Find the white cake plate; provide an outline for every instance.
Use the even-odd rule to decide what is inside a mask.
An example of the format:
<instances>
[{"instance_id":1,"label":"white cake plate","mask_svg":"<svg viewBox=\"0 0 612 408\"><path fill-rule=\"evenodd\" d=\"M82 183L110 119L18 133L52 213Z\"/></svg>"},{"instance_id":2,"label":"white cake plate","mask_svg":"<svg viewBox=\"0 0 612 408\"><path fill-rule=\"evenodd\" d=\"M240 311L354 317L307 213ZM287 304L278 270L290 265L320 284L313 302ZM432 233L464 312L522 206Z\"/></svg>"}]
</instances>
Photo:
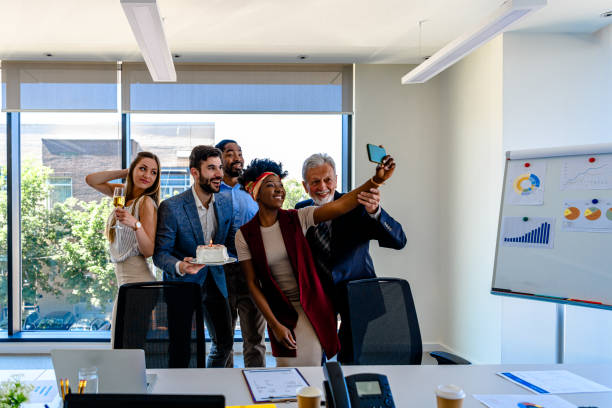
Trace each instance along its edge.
<instances>
[{"instance_id":1,"label":"white cake plate","mask_svg":"<svg viewBox=\"0 0 612 408\"><path fill-rule=\"evenodd\" d=\"M202 265L211 266L220 266L229 263L233 263L237 261L237 259L233 257L229 257L226 261L218 262L210 262ZM188 262L192 264L201 264L195 259L191 260L186 262Z\"/></svg>"}]
</instances>

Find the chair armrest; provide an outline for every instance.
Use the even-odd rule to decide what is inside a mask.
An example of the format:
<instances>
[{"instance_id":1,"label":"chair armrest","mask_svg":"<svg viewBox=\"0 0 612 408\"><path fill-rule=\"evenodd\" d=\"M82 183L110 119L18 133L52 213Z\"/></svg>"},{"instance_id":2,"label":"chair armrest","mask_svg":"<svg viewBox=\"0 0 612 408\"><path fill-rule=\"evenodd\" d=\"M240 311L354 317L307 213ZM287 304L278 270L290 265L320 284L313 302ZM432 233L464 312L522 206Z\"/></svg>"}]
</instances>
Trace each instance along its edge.
<instances>
[{"instance_id":1,"label":"chair armrest","mask_svg":"<svg viewBox=\"0 0 612 408\"><path fill-rule=\"evenodd\" d=\"M436 359L439 365L470 365L471 362L460 357L456 355L450 353L438 351L434 351L429 353L432 357Z\"/></svg>"}]
</instances>

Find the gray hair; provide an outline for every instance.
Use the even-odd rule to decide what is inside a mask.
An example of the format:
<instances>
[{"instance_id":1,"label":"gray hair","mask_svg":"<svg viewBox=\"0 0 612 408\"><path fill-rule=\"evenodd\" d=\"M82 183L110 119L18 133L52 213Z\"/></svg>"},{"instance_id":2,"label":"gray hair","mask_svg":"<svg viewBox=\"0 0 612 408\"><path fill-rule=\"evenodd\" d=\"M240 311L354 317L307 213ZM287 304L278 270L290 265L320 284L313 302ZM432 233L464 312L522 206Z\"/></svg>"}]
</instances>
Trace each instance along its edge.
<instances>
[{"instance_id":1,"label":"gray hair","mask_svg":"<svg viewBox=\"0 0 612 408\"><path fill-rule=\"evenodd\" d=\"M322 165L327 164L331 166L335 175L336 171L335 163L332 157L325 153L315 153L307 158L303 163L302 172L302 176L304 181L306 181L306 175L308 170Z\"/></svg>"}]
</instances>

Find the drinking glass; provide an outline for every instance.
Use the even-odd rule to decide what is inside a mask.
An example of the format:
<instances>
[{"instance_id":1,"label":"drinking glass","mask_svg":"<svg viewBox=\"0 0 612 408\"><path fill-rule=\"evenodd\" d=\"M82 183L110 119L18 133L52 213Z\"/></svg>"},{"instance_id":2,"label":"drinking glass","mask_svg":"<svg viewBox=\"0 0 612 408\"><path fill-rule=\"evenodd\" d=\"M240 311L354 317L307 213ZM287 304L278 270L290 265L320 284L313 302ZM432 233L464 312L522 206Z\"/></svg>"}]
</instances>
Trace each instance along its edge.
<instances>
[{"instance_id":1,"label":"drinking glass","mask_svg":"<svg viewBox=\"0 0 612 408\"><path fill-rule=\"evenodd\" d=\"M98 393L98 369L94 366L95 367L79 368L78 373L79 384L81 384L81 381L85 381L84 386L82 390L80 390L80 386L78 391L89 394L92 393Z\"/></svg>"},{"instance_id":2,"label":"drinking glass","mask_svg":"<svg viewBox=\"0 0 612 408\"><path fill-rule=\"evenodd\" d=\"M116 207L123 208L125 204L125 189L122 187L116 187L114 188L113 199L113 205ZM113 228L121 229L123 228L118 220Z\"/></svg>"}]
</instances>

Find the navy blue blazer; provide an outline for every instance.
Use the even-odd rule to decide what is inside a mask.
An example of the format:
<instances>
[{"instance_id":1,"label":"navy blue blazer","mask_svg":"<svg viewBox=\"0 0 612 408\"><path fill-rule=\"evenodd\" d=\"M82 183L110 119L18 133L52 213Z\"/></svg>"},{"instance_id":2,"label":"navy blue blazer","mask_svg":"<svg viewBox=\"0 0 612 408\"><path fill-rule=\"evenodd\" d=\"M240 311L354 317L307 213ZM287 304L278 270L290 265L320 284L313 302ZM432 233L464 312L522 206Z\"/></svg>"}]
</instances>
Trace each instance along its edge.
<instances>
[{"instance_id":1,"label":"navy blue blazer","mask_svg":"<svg viewBox=\"0 0 612 408\"><path fill-rule=\"evenodd\" d=\"M332 274L334 285L353 280L371 278L376 277L372 259L369 253L369 240L377 240L381 247L396 249L402 249L406 244L406 238L401 225L396 221L383 209L378 220L370 216L363 205L358 205L355 209L333 220L331 224L331 256L333 263ZM313 256L317 256L314 243L316 239L314 232L316 227L311 227L307 232L306 236L313 251ZM295 207L297 209L315 204L313 199L298 202ZM334 195L334 200L344 195L336 191Z\"/></svg>"},{"instance_id":2,"label":"navy blue blazer","mask_svg":"<svg viewBox=\"0 0 612 408\"><path fill-rule=\"evenodd\" d=\"M197 245L206 245L193 194L191 188L182 193L161 202L159 207L155 248L153 256L154 264L163 270L164 280L169 281L188 281L203 284L209 272L222 294L227 298L227 290L223 266L206 266L194 275L186 274L182 277L176 274L175 263L187 257L195 257ZM214 209L218 224L216 233L213 239L213 243L227 245L230 238L230 229L233 223L233 210L231 193L225 192L215 194Z\"/></svg>"}]
</instances>

